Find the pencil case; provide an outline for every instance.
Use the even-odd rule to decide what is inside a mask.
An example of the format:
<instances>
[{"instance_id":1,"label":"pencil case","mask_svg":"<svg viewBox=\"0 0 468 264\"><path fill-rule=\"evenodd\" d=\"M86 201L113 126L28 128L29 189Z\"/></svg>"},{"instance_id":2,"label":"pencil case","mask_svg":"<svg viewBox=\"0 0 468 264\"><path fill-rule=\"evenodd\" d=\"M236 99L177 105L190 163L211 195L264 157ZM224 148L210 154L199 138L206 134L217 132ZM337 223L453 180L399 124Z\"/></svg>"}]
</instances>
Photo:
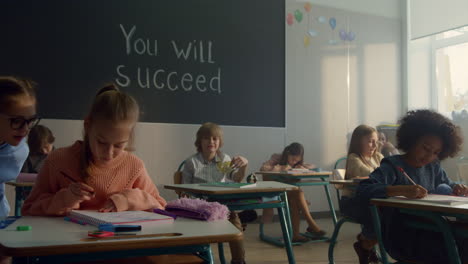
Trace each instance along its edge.
<instances>
[{"instance_id":1,"label":"pencil case","mask_svg":"<svg viewBox=\"0 0 468 264\"><path fill-rule=\"evenodd\" d=\"M208 221L223 220L228 219L229 211L227 207L217 202L209 202L200 199L180 198L180 199L169 201L166 206L165 210L180 217L196 219Z\"/></svg>"}]
</instances>

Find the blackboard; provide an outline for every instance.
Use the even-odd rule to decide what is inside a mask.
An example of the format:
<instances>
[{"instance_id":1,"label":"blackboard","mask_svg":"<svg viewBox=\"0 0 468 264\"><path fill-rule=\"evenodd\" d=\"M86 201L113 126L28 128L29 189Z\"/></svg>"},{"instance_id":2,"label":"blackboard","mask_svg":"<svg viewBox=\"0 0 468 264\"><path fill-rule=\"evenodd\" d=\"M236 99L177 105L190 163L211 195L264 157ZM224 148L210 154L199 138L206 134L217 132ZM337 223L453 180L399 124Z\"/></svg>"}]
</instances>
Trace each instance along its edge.
<instances>
[{"instance_id":1,"label":"blackboard","mask_svg":"<svg viewBox=\"0 0 468 264\"><path fill-rule=\"evenodd\" d=\"M114 81L121 85L123 90L134 96L142 106L142 122L197 124L208 121L227 125L285 127L285 0L88 0L72 1L54 0L28 1L8 0L1 3L0 29L2 33L0 44L0 75L14 75L30 78L39 84L39 112L44 118L61 119L83 119L96 90L107 82Z\"/></svg>"}]
</instances>

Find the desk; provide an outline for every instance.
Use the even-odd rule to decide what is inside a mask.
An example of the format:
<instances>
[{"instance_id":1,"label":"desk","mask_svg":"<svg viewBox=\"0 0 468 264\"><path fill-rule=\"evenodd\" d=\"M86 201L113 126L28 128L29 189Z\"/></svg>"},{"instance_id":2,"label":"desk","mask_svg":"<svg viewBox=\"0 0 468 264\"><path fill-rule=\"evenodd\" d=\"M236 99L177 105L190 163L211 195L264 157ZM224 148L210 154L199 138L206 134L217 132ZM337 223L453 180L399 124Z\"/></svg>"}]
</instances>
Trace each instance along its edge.
<instances>
[{"instance_id":1,"label":"desk","mask_svg":"<svg viewBox=\"0 0 468 264\"><path fill-rule=\"evenodd\" d=\"M15 188L15 216L21 216L21 208L23 204L24 201L27 197L31 191L33 186L34 186L34 182L7 182L4 184L12 186Z\"/></svg>"},{"instance_id":2,"label":"desk","mask_svg":"<svg viewBox=\"0 0 468 264\"><path fill-rule=\"evenodd\" d=\"M297 189L297 187L287 184L270 181L265 182L257 182L256 187L242 188L229 188L221 187L205 186L198 184L179 184L165 185L164 188L187 193L193 196L211 201L218 201L225 204L232 211L255 209L273 208L277 208L279 216L283 235L283 239L285 246L289 262L291 264L295 264L294 254L292 248L290 232L292 229L289 214L286 191ZM264 203L240 205L231 205L224 202L228 199L243 199L265 197L273 197L278 195L281 199L277 202L271 203ZM220 258L222 263L225 262L223 253L222 252L222 246L220 246ZM273 243L274 241L265 240L263 237L262 240Z\"/></svg>"},{"instance_id":3,"label":"desk","mask_svg":"<svg viewBox=\"0 0 468 264\"><path fill-rule=\"evenodd\" d=\"M260 174L267 176L272 180L286 183L300 187L303 186L323 186L326 194L330 210L334 225L336 225L337 220L333 203L331 199L329 188L329 183L328 179L333 173L328 171L316 172L313 171L307 172L290 173L284 172L270 172L261 171L255 173ZM303 179L311 179L305 182Z\"/></svg>"},{"instance_id":4,"label":"desk","mask_svg":"<svg viewBox=\"0 0 468 264\"><path fill-rule=\"evenodd\" d=\"M7 228L0 231L0 252L7 256L28 258L29 263L59 263L130 257L166 254L204 252L203 256L207 263L214 263L209 243L216 243L233 241L241 238L243 234L228 221L219 221L209 222L186 219L178 219L172 223L157 224L149 222L141 223L143 230L137 234L146 235L165 233L177 233L182 234L178 236L122 238L110 240L82 241L87 239L87 231L96 230L95 226L88 225L84 226L63 220L63 217L37 217L27 216L19 219ZM14 231L18 225L32 225L32 231Z\"/></svg>"},{"instance_id":5,"label":"desk","mask_svg":"<svg viewBox=\"0 0 468 264\"><path fill-rule=\"evenodd\" d=\"M385 199L371 199L371 209L375 230L381 252L383 264L388 264L387 257L382 238L382 232L380 224L380 218L378 212L377 207L390 207L397 208L406 214L423 217L431 221L428 223L415 222L408 223L417 228L433 230L438 230L442 233L446 247L448 251L448 257L449 263L457 264L461 264L461 262L453 235L451 226L443 216L450 216L468 220L468 204L451 206L447 205L432 204L415 200L406 200L395 198L389 198ZM463 231L459 233L463 235Z\"/></svg>"},{"instance_id":6,"label":"desk","mask_svg":"<svg viewBox=\"0 0 468 264\"><path fill-rule=\"evenodd\" d=\"M358 181L350 180L330 180L329 183L332 184L339 184L349 186L358 185L359 183Z\"/></svg>"}]
</instances>

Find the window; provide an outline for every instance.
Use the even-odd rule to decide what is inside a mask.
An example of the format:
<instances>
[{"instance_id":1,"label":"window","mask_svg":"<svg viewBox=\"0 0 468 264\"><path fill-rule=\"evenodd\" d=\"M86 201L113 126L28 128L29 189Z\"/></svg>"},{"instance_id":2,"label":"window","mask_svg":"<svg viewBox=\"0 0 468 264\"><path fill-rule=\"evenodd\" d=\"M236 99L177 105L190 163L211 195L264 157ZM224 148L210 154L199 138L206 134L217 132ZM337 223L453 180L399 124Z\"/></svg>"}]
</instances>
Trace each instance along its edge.
<instances>
[{"instance_id":1,"label":"window","mask_svg":"<svg viewBox=\"0 0 468 264\"><path fill-rule=\"evenodd\" d=\"M433 84L434 90L433 94L438 111L449 115L454 111L468 110L468 26L438 34L433 39L433 62L435 67L434 71Z\"/></svg>"}]
</instances>

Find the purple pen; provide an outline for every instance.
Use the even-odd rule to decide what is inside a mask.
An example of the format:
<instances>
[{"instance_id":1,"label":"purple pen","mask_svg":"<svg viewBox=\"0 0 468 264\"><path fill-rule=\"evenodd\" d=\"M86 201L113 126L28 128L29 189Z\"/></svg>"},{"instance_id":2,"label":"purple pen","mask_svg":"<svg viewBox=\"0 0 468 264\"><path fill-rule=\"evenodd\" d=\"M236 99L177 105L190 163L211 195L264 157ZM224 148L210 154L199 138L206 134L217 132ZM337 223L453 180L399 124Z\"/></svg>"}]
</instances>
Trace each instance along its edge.
<instances>
[{"instance_id":1,"label":"purple pen","mask_svg":"<svg viewBox=\"0 0 468 264\"><path fill-rule=\"evenodd\" d=\"M177 215L166 211L161 209L153 209L153 212L156 213L163 215L165 215L170 217L174 219L178 218L177 217Z\"/></svg>"},{"instance_id":2,"label":"purple pen","mask_svg":"<svg viewBox=\"0 0 468 264\"><path fill-rule=\"evenodd\" d=\"M63 218L65 219L63 220L75 223L82 225L87 225L87 223L73 218L71 218L67 216Z\"/></svg>"}]
</instances>

